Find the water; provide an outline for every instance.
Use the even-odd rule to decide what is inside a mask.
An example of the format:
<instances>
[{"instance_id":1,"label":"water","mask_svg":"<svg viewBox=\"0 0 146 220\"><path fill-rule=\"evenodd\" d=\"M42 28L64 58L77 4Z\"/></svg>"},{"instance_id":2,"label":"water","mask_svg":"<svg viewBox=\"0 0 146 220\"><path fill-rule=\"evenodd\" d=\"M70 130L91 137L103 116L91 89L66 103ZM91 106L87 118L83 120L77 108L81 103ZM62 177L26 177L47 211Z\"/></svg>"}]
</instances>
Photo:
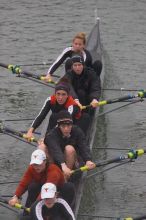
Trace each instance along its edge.
<instances>
[{"instance_id":1,"label":"water","mask_svg":"<svg viewBox=\"0 0 146 220\"><path fill-rule=\"evenodd\" d=\"M94 11L97 5L97 13L101 20L101 36L104 47L104 57L106 66L105 71L106 77L104 87L109 88L122 88L145 89L145 84L146 78L145 74L146 64L145 60L146 50L145 38L146 30L146 2L141 0L129 0L125 1L115 0L110 1L102 0L94 1L78 0L70 1L63 0L45 1L19 1L15 0L11 2L7 0L1 0L0 5L0 62L6 63L19 64L50 62L70 43L75 33L83 30L88 34L93 26L94 20ZM88 179L84 194L82 206L80 213L87 213L104 216L135 216L145 213L145 194L146 190L145 163L145 155L134 163L121 166L95 178L90 181ZM145 147L146 136L145 115L145 102L126 107L100 118L99 125L94 148L98 147L115 148ZM34 118L51 90L45 87L28 80L16 77L6 70L1 67L0 80L0 92L1 96L0 109L0 119L30 118ZM23 172L28 164L30 155L35 148L5 135L0 135L1 145L0 163L1 177L1 182L12 180L19 180ZM95 150L95 159L104 159L113 157L128 151L110 150ZM6 124L18 130L27 130L31 122L26 121L22 122L7 122ZM1 190L0 194L12 194L16 185L1 185ZM45 73L49 66L35 66L31 67L25 67L25 69L34 72ZM1 219L12 219L12 212L4 208L0 207L0 215ZM113 91L104 91L104 98L120 97L121 92ZM111 106L105 106L103 111L117 106L116 104ZM58 75L62 73L63 69L58 71ZM122 96L128 93L122 92Z\"/></svg>"}]
</instances>

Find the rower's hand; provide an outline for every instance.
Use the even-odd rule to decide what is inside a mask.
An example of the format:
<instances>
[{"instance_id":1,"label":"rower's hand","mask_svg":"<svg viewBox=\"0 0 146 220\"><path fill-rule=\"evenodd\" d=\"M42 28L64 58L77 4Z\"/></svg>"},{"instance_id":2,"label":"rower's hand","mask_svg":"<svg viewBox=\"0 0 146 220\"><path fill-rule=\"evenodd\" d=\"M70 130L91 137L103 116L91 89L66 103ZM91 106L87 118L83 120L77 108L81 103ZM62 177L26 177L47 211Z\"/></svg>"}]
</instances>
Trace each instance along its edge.
<instances>
[{"instance_id":1,"label":"rower's hand","mask_svg":"<svg viewBox=\"0 0 146 220\"><path fill-rule=\"evenodd\" d=\"M31 127L25 135L25 139L26 139L31 142L31 141L34 137L33 133L34 129L32 128Z\"/></svg>"},{"instance_id":2,"label":"rower's hand","mask_svg":"<svg viewBox=\"0 0 146 220\"><path fill-rule=\"evenodd\" d=\"M9 205L11 206L15 206L16 203L20 203L20 202L17 196L13 196L8 202Z\"/></svg>"},{"instance_id":3,"label":"rower's hand","mask_svg":"<svg viewBox=\"0 0 146 220\"><path fill-rule=\"evenodd\" d=\"M89 104L94 108L96 108L97 107L99 102L97 101L99 100L93 99L91 103Z\"/></svg>"},{"instance_id":4,"label":"rower's hand","mask_svg":"<svg viewBox=\"0 0 146 220\"><path fill-rule=\"evenodd\" d=\"M65 180L68 180L72 173L72 170L70 168L69 169L65 163L62 163L61 165L63 173L64 173Z\"/></svg>"},{"instance_id":5,"label":"rower's hand","mask_svg":"<svg viewBox=\"0 0 146 220\"><path fill-rule=\"evenodd\" d=\"M43 77L43 80L46 82L52 82L53 80L51 74L47 74L47 75Z\"/></svg>"},{"instance_id":6,"label":"rower's hand","mask_svg":"<svg viewBox=\"0 0 146 220\"><path fill-rule=\"evenodd\" d=\"M80 103L78 99L75 99L75 101L82 111L83 107L81 103Z\"/></svg>"},{"instance_id":7,"label":"rower's hand","mask_svg":"<svg viewBox=\"0 0 146 220\"><path fill-rule=\"evenodd\" d=\"M86 165L88 168L88 170L91 170L95 168L96 166L96 164L91 161L87 161L86 164Z\"/></svg>"}]
</instances>

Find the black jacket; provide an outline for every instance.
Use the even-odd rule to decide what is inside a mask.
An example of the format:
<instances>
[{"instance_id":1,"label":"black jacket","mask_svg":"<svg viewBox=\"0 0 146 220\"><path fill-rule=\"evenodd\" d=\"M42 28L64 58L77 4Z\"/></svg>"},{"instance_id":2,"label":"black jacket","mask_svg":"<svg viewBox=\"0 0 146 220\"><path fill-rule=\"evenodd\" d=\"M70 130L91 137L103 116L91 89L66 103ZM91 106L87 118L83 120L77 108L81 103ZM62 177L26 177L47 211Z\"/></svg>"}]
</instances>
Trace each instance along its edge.
<instances>
[{"instance_id":1,"label":"black jacket","mask_svg":"<svg viewBox=\"0 0 146 220\"><path fill-rule=\"evenodd\" d=\"M99 99L101 94L101 86L100 77L98 77L94 71L90 68L84 67L84 69L80 76L78 75L72 70L68 72L64 75L64 78L67 78L69 81L71 85L71 90L70 95L72 95L74 99L79 99L80 103L83 105L88 105L94 99Z\"/></svg>"},{"instance_id":2,"label":"black jacket","mask_svg":"<svg viewBox=\"0 0 146 220\"><path fill-rule=\"evenodd\" d=\"M63 137L63 136L59 128L60 127L57 127L50 131L46 136L44 142L45 143L55 162L58 165L65 162L64 154L64 150L66 145L72 145L75 149L77 153L77 155L81 156L84 162L91 160L90 149L86 141L85 135L84 134L82 130L77 126L73 125L71 132L70 137Z\"/></svg>"},{"instance_id":3,"label":"black jacket","mask_svg":"<svg viewBox=\"0 0 146 220\"><path fill-rule=\"evenodd\" d=\"M65 48L62 52L57 58L51 66L48 71L49 74L50 72L51 76L56 70L67 58L71 58L74 54L76 52L74 52L72 47L69 47ZM85 48L82 54L82 55L84 59L85 64L87 67L91 67L92 69L92 58L90 52L87 50Z\"/></svg>"},{"instance_id":4,"label":"black jacket","mask_svg":"<svg viewBox=\"0 0 146 220\"><path fill-rule=\"evenodd\" d=\"M62 105L61 105L56 102L55 104L51 104L51 96L47 98L42 108L37 116L33 122L31 126L32 127L35 129L40 126L40 125L46 117L49 111L50 111L51 109L52 113L57 113L62 110L66 110L65 109L69 111L69 106L67 109L65 106L66 103L65 103ZM80 111L80 109L78 105L74 105L73 103L69 104L72 105L72 112L69 112L72 114L73 120ZM67 102L69 98L68 98L66 102Z\"/></svg>"}]
</instances>

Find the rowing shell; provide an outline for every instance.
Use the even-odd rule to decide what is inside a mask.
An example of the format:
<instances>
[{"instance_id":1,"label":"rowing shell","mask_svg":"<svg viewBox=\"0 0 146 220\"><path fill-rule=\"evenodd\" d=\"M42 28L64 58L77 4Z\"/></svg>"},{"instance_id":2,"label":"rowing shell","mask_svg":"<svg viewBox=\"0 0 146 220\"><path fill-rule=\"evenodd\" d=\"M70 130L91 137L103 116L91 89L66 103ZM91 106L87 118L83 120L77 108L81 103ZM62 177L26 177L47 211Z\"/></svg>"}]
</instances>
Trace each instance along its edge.
<instances>
[{"instance_id":1,"label":"rowing shell","mask_svg":"<svg viewBox=\"0 0 146 220\"><path fill-rule=\"evenodd\" d=\"M93 62L97 60L101 60L103 64L102 57L102 49L100 37L100 32L99 28L100 22L100 18L98 18L97 17L96 22L91 31L88 37L86 49L90 51L92 58ZM85 173L83 173L76 187L76 192L75 207L74 211L76 218L77 218L80 206L82 194L83 194L84 180L87 174ZM92 117L89 128L87 133L88 135L87 139L90 147L91 152L92 150L92 148L96 131L97 116L99 112L99 108L96 108L96 110L92 116ZM102 87L104 76L104 71L102 71L101 78L101 85Z\"/></svg>"}]
</instances>

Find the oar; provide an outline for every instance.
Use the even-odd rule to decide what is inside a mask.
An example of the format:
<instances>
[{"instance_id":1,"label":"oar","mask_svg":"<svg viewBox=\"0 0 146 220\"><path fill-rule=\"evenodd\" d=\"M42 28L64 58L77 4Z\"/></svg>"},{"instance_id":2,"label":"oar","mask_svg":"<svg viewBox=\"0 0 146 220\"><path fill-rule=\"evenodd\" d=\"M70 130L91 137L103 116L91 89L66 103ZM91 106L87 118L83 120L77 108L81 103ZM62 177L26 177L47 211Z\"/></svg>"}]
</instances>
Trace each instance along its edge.
<instances>
[{"instance_id":1,"label":"oar","mask_svg":"<svg viewBox=\"0 0 146 220\"><path fill-rule=\"evenodd\" d=\"M0 197L3 197L1 198L6 197L13 197L13 195L0 195Z\"/></svg>"},{"instance_id":2,"label":"oar","mask_svg":"<svg viewBox=\"0 0 146 220\"><path fill-rule=\"evenodd\" d=\"M141 220L146 219L146 215L142 215L144 216L135 217L135 218L130 217L122 218L117 218L117 220Z\"/></svg>"},{"instance_id":3,"label":"oar","mask_svg":"<svg viewBox=\"0 0 146 220\"><path fill-rule=\"evenodd\" d=\"M8 182L0 182L0 185L11 184L15 184L21 182L19 181L10 181Z\"/></svg>"},{"instance_id":4,"label":"oar","mask_svg":"<svg viewBox=\"0 0 146 220\"><path fill-rule=\"evenodd\" d=\"M99 162L96 163L96 167L104 166L112 163L118 162L129 159L131 160L133 159L137 159L137 157L143 155L145 152L146 154L146 150L140 149L136 150L131 150L126 154L128 155L122 155L118 157L112 159L106 160ZM86 165L84 166L79 168L73 171L73 173L83 171L81 172L88 171L88 167Z\"/></svg>"},{"instance_id":5,"label":"oar","mask_svg":"<svg viewBox=\"0 0 146 220\"><path fill-rule=\"evenodd\" d=\"M15 208L22 209L28 212L30 212L30 208L28 208L22 205L23 204L16 203L14 206ZM0 203L3 203L9 205L8 201L4 199L1 197L0 198Z\"/></svg>"},{"instance_id":6,"label":"oar","mask_svg":"<svg viewBox=\"0 0 146 220\"><path fill-rule=\"evenodd\" d=\"M13 208L10 207L6 204L0 202L0 206L1 206L17 214L18 214L18 211Z\"/></svg>"},{"instance_id":7,"label":"oar","mask_svg":"<svg viewBox=\"0 0 146 220\"><path fill-rule=\"evenodd\" d=\"M110 216L96 215L83 213L79 213L78 216L83 217L87 217L91 219L91 218L102 219L111 219L109 220L113 219L111 220L117 220L117 217Z\"/></svg>"},{"instance_id":8,"label":"oar","mask_svg":"<svg viewBox=\"0 0 146 220\"><path fill-rule=\"evenodd\" d=\"M133 218L129 217L125 218L119 218L115 217L111 216L113 217L109 216L101 216L89 214L85 214L81 213L77 215L79 216L86 217L102 219L105 218L103 219L108 219L123 220L141 220L146 219L146 215L145 215L138 217Z\"/></svg>"},{"instance_id":9,"label":"oar","mask_svg":"<svg viewBox=\"0 0 146 220\"><path fill-rule=\"evenodd\" d=\"M5 133L5 132L9 134L15 135L22 138L27 139L26 136L27 135L23 133L15 130L11 128L7 127L1 122L0 123L0 132ZM38 142L38 140L37 139L32 137L29 141L32 142Z\"/></svg>"},{"instance_id":10,"label":"oar","mask_svg":"<svg viewBox=\"0 0 146 220\"><path fill-rule=\"evenodd\" d=\"M27 139L24 139L11 133L9 133L5 131L5 132L2 133L5 134L11 137L16 138L16 139L28 144L32 146L37 147L35 142L31 142Z\"/></svg>"},{"instance_id":11,"label":"oar","mask_svg":"<svg viewBox=\"0 0 146 220\"><path fill-rule=\"evenodd\" d=\"M110 91L140 91L142 89L134 89L120 88L102 88L101 90L107 91L105 90Z\"/></svg>"},{"instance_id":12,"label":"oar","mask_svg":"<svg viewBox=\"0 0 146 220\"><path fill-rule=\"evenodd\" d=\"M23 75L27 77L31 77L38 80L43 80L43 82L45 78L43 74L43 76L41 75L37 75L33 73L27 71L23 71L18 65L14 65L10 64L9 65L2 63L0 63L0 66L5 68L11 71L13 72L11 73L17 74L19 76ZM52 80L48 80L48 83L56 84L56 82Z\"/></svg>"},{"instance_id":13,"label":"oar","mask_svg":"<svg viewBox=\"0 0 146 220\"><path fill-rule=\"evenodd\" d=\"M20 121L20 122L23 121L30 121L28 120L33 121L35 119L33 118L23 118L19 119L20 118L16 119L3 119L3 121L7 122Z\"/></svg>"},{"instance_id":14,"label":"oar","mask_svg":"<svg viewBox=\"0 0 146 220\"><path fill-rule=\"evenodd\" d=\"M120 102L127 100L134 99L135 98L139 98L137 97L142 98L146 98L146 91L142 90L144 91L140 91L135 95L129 95L131 94L117 98L106 100L99 101L97 106L103 106L103 105L115 103ZM82 110L83 109L85 109L91 107L91 105L86 105L88 106L83 106Z\"/></svg>"},{"instance_id":15,"label":"oar","mask_svg":"<svg viewBox=\"0 0 146 220\"><path fill-rule=\"evenodd\" d=\"M130 105L135 104L139 102L142 102L143 100L144 99L140 99L138 100L134 100L121 106L111 109L107 111L101 113L96 116L99 117L100 117L110 113L118 110L122 108L126 107Z\"/></svg>"},{"instance_id":16,"label":"oar","mask_svg":"<svg viewBox=\"0 0 146 220\"><path fill-rule=\"evenodd\" d=\"M40 66L47 65L51 65L51 63L48 63L44 61L42 63L38 63L28 64L30 63L26 64L19 64L19 66Z\"/></svg>"}]
</instances>

